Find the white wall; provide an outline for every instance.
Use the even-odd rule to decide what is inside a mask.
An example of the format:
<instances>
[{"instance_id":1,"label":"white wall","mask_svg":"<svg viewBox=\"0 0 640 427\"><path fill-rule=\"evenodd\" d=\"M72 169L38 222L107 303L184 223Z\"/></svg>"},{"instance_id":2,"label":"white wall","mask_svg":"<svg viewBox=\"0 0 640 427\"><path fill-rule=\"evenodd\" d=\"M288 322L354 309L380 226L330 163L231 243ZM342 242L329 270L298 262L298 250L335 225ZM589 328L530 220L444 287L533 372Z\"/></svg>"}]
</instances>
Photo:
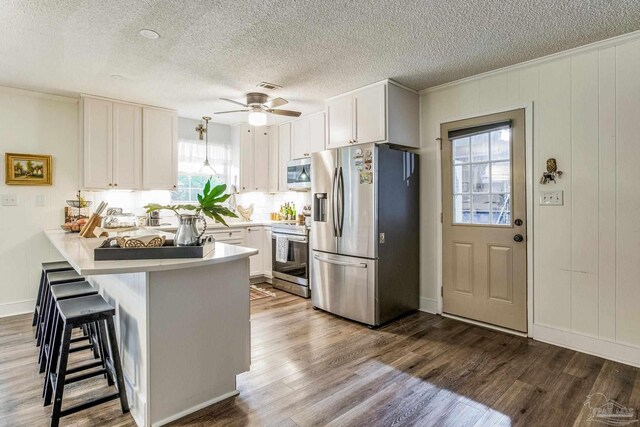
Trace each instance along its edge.
<instances>
[{"instance_id":1,"label":"white wall","mask_svg":"<svg viewBox=\"0 0 640 427\"><path fill-rule=\"evenodd\" d=\"M421 271L421 292L423 308L432 308L439 288L437 281L439 211L437 191L437 124L444 120L533 102L534 194L534 337L640 366L640 140L640 36L634 34L545 59L424 91L421 97L422 118ZM555 157L564 175L556 184L541 186L537 181L548 157ZM540 207L537 202L540 190L564 190L564 207Z\"/></svg>"},{"instance_id":2,"label":"white wall","mask_svg":"<svg viewBox=\"0 0 640 427\"><path fill-rule=\"evenodd\" d=\"M17 194L18 207L0 206L0 316L32 310L39 280L41 262L60 259L58 254L49 243L41 230L57 227L64 222L65 199L73 198L77 189L78 177L78 112L77 99L43 94L35 92L0 87L0 150L3 156L5 152L48 154L53 155L53 186L8 186L4 184L4 164L3 160L0 184L0 194Z\"/></svg>"}]
</instances>

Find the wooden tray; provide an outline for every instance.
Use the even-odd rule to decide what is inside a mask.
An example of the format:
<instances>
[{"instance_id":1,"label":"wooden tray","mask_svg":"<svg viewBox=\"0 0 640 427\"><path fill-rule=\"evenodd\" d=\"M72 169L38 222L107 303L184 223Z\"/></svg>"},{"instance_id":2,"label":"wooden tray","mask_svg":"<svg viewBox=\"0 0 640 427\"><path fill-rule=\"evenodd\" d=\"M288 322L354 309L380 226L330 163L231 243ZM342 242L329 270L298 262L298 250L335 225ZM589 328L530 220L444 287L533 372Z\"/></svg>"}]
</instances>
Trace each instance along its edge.
<instances>
[{"instance_id":1,"label":"wooden tray","mask_svg":"<svg viewBox=\"0 0 640 427\"><path fill-rule=\"evenodd\" d=\"M214 243L209 243L199 246L189 246L179 247L173 246L173 241L168 239L163 247L147 248L94 248L94 261L100 261L123 260L150 259L168 259L191 258L202 258L210 253L214 250Z\"/></svg>"}]
</instances>

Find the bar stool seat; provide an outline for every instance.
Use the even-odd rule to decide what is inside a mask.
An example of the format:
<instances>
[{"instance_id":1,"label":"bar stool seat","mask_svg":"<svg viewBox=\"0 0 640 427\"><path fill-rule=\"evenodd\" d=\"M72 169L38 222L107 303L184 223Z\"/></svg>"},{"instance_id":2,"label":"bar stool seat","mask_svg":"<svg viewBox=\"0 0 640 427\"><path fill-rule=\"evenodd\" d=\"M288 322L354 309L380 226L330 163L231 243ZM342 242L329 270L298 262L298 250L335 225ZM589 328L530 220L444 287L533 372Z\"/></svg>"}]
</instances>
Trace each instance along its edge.
<instances>
[{"instance_id":1,"label":"bar stool seat","mask_svg":"<svg viewBox=\"0 0 640 427\"><path fill-rule=\"evenodd\" d=\"M67 271L50 272L46 274L42 298L42 302L36 327L36 345L41 346L43 339L49 332L45 323L45 319L49 318L49 313L51 301L51 295L50 291L51 287L64 283L85 281L84 277L80 275L74 270L69 270Z\"/></svg>"},{"instance_id":2,"label":"bar stool seat","mask_svg":"<svg viewBox=\"0 0 640 427\"><path fill-rule=\"evenodd\" d=\"M42 270L36 302L34 309L34 313L32 322L32 326L36 326L39 316L40 308L42 301L46 275L51 272L55 272L73 270L73 267L66 261L57 261L55 262L48 262L42 263Z\"/></svg>"},{"instance_id":3,"label":"bar stool seat","mask_svg":"<svg viewBox=\"0 0 640 427\"><path fill-rule=\"evenodd\" d=\"M74 282L60 284L56 284L50 288L50 301L48 305L46 316L44 320L45 324L44 329L46 333L43 337L40 349L39 360L40 365L39 370L40 373L44 372L47 366L47 362L50 357L50 349L53 338L54 323L59 316L56 303L63 300L99 294L97 291L88 281ZM95 359L99 357L98 344L92 338L89 328L84 328L85 335L72 339L73 342L88 340L89 344L72 349L72 351L78 351L86 349L93 349Z\"/></svg>"},{"instance_id":4,"label":"bar stool seat","mask_svg":"<svg viewBox=\"0 0 640 427\"><path fill-rule=\"evenodd\" d=\"M123 414L129 412L129 408L126 394L122 369L113 319L116 309L99 295L93 295L57 301L57 307L58 317L52 342L52 353L50 363L51 368L45 379L45 406L50 405L53 398L53 406L51 418L51 427L57 427L61 417L119 398ZM102 369L97 370L74 376L66 376L79 372L78 368L67 369L72 329L90 323L97 323L97 333L100 338L101 348ZM87 401L66 409L62 410L62 402L64 391L64 385L86 379L106 373L108 385L116 385L117 391L112 394Z\"/></svg>"}]
</instances>

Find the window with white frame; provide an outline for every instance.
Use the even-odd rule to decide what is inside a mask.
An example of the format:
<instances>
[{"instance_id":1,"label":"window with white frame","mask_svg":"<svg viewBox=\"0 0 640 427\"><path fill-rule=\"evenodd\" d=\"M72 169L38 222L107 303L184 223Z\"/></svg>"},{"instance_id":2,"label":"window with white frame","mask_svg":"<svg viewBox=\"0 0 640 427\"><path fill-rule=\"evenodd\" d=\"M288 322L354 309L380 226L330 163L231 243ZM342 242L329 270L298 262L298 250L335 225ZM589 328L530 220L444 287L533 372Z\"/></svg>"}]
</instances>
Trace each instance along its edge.
<instances>
[{"instance_id":1,"label":"window with white frame","mask_svg":"<svg viewBox=\"0 0 640 427\"><path fill-rule=\"evenodd\" d=\"M205 142L198 139L198 134L195 130L195 126L200 122L188 119L181 119L178 143L178 189L171 194L171 202L178 203L193 202L197 201L197 194L201 193L204 186L208 179L212 178L212 184L233 184L233 177L237 176L238 172L233 160L233 151L231 142L227 132L216 132L216 126L221 126L209 123L208 159L216 174L213 176L201 170L205 159Z\"/></svg>"}]
</instances>

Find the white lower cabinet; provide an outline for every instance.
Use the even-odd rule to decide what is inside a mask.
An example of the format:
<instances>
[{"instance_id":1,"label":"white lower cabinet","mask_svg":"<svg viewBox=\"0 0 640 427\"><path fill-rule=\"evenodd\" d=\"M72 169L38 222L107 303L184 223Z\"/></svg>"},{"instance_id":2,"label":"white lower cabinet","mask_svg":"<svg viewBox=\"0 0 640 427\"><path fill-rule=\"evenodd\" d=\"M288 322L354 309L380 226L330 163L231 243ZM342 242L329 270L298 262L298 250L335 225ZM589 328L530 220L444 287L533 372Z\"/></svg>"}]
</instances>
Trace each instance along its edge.
<instances>
[{"instance_id":1,"label":"white lower cabinet","mask_svg":"<svg viewBox=\"0 0 640 427\"><path fill-rule=\"evenodd\" d=\"M259 253L250 257L250 276L258 276L263 274L264 266L263 257L263 237L264 233L263 231L264 227L248 227L246 237L246 246L253 249L257 249Z\"/></svg>"},{"instance_id":2,"label":"white lower cabinet","mask_svg":"<svg viewBox=\"0 0 640 427\"><path fill-rule=\"evenodd\" d=\"M264 275L270 278L272 277L272 234L271 227L264 227L263 238L263 271Z\"/></svg>"},{"instance_id":3,"label":"white lower cabinet","mask_svg":"<svg viewBox=\"0 0 640 427\"><path fill-rule=\"evenodd\" d=\"M261 276L272 277L272 242L271 227L258 225L244 228L235 228L208 230L205 234L213 236L217 242L233 245L243 246L255 249L259 251L256 255L250 257L250 277L256 277Z\"/></svg>"}]
</instances>

